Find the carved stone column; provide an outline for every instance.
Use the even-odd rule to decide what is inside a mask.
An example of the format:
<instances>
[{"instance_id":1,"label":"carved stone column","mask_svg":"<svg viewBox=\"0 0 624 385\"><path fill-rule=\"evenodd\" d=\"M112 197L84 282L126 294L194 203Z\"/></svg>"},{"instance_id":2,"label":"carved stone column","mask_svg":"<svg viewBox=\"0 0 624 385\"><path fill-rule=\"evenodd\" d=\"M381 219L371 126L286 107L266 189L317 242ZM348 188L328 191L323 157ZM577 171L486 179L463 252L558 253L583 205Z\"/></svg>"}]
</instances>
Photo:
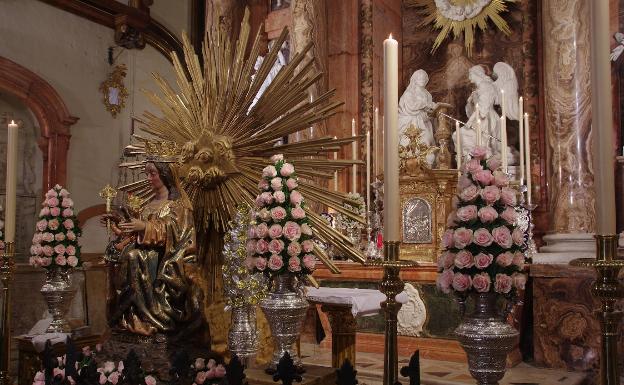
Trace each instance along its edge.
<instances>
[{"instance_id":1,"label":"carved stone column","mask_svg":"<svg viewBox=\"0 0 624 385\"><path fill-rule=\"evenodd\" d=\"M591 235L594 231L595 221L595 199L591 147L591 105L589 23L590 19L590 2L582 0L543 0L542 5L542 23L543 29L545 133L547 149L547 172L549 191L549 221L551 234L543 238L548 244L539 251L560 254L543 257L544 264L554 257L561 263L558 257L577 258L578 254L569 252L582 250L582 254L593 253L594 245Z\"/></svg>"}]
</instances>

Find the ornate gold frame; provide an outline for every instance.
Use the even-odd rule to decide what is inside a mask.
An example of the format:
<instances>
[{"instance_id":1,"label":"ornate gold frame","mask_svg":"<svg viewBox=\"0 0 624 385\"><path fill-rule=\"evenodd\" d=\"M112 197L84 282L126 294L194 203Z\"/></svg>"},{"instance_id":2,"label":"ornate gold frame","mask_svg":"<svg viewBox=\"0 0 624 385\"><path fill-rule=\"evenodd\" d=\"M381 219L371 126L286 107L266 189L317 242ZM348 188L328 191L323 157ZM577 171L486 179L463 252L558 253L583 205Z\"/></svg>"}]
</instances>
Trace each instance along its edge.
<instances>
[{"instance_id":1,"label":"ornate gold frame","mask_svg":"<svg viewBox=\"0 0 624 385\"><path fill-rule=\"evenodd\" d=\"M102 93L103 97L103 102L107 111L109 111L114 118L125 106L125 101L129 94L123 82L126 75L127 69L125 64L115 65L112 71L100 85L99 89ZM114 89L113 88L118 90L118 104L112 104L110 101L110 89Z\"/></svg>"}]
</instances>

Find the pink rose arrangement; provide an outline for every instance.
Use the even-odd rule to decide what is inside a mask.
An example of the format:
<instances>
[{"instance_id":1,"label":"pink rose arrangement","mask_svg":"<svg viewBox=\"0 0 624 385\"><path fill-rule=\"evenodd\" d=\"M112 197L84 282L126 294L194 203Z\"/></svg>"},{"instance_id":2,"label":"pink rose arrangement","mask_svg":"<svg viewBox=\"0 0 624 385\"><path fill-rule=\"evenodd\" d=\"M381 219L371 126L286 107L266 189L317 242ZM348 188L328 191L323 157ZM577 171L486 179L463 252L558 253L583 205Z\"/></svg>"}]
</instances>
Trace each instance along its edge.
<instances>
[{"instance_id":1,"label":"pink rose arrangement","mask_svg":"<svg viewBox=\"0 0 624 385\"><path fill-rule=\"evenodd\" d=\"M81 247L78 242L81 232L73 207L74 203L68 191L57 184L46 193L36 226L36 231L32 240L30 264L36 267L43 267L47 269L58 267L66 269L80 267L82 263L80 256Z\"/></svg>"},{"instance_id":2,"label":"pink rose arrangement","mask_svg":"<svg viewBox=\"0 0 624 385\"><path fill-rule=\"evenodd\" d=\"M276 155L270 158L273 163L263 169L262 179L258 185L260 192L255 201L256 205L256 223L250 232L250 239L247 246L248 256L252 258L250 262L256 272L261 272L269 276L290 273L301 275L311 274L315 267L316 261L314 254L313 232L309 224L305 208L305 200L298 190L298 180L294 166L286 161L282 155Z\"/></svg>"},{"instance_id":3,"label":"pink rose arrangement","mask_svg":"<svg viewBox=\"0 0 624 385\"><path fill-rule=\"evenodd\" d=\"M190 375L194 381L192 385L204 385L221 383L226 374L226 370L224 364L220 363L213 359L196 358L191 367L191 371Z\"/></svg>"},{"instance_id":4,"label":"pink rose arrangement","mask_svg":"<svg viewBox=\"0 0 624 385\"><path fill-rule=\"evenodd\" d=\"M492 158L485 160L486 150L477 146L471 154L471 159L464 164L458 183L457 194L453 201L454 210L449 214L446 230L441 239L443 250L438 260L438 270L437 287L445 293L455 292L462 295L472 292L482 293L493 292L505 295L513 295L516 290L523 290L527 278L523 271L525 262L526 234L517 225L516 221L518 216L515 209L517 203L516 190L510 187L507 175L500 170L500 163Z\"/></svg>"}]
</instances>

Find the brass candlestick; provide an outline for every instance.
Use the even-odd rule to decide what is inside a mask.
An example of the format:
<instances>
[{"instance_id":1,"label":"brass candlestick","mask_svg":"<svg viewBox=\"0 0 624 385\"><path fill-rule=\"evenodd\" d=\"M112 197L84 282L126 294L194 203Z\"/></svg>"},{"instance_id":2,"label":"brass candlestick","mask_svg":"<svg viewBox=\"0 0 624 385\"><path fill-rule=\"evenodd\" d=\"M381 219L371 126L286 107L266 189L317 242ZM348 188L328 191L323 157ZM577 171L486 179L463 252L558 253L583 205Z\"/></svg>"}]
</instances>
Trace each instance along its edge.
<instances>
[{"instance_id":1,"label":"brass candlestick","mask_svg":"<svg viewBox=\"0 0 624 385\"><path fill-rule=\"evenodd\" d=\"M108 184L101 190L100 189L99 196L104 199L105 199L106 203L106 213L109 214L111 213L111 206L112 200L117 196L117 190ZM110 219L107 219L107 232L110 237L111 230Z\"/></svg>"},{"instance_id":2,"label":"brass candlestick","mask_svg":"<svg viewBox=\"0 0 624 385\"><path fill-rule=\"evenodd\" d=\"M384 268L384 275L379 290L386 295L386 300L381 303L385 319L384 373L383 385L395 385L398 380L398 364L397 323L397 316L402 304L396 301L396 296L404 290L404 283L400 277L400 268L416 266L416 262L411 261L399 260L400 246L400 241L384 241L384 260L371 261L367 266L380 266Z\"/></svg>"},{"instance_id":3,"label":"brass candlestick","mask_svg":"<svg viewBox=\"0 0 624 385\"><path fill-rule=\"evenodd\" d=\"M0 254L0 280L2 283L2 302L1 306L2 322L0 326L0 385L10 385L9 373L10 351L10 314L11 310L10 301L10 284L12 280L14 266L15 250L15 246L14 242L6 242L4 253Z\"/></svg>"},{"instance_id":4,"label":"brass candlestick","mask_svg":"<svg viewBox=\"0 0 624 385\"><path fill-rule=\"evenodd\" d=\"M618 357L617 344L619 323L622 317L622 312L615 310L615 303L624 296L624 288L617 279L620 270L624 265L624 260L615 259L617 255L618 235L596 235L597 259L587 258L576 259L570 262L572 266L593 267L597 272L597 278L591 289L592 295L601 301L601 308L596 311L598 319L601 325L601 356L600 360L601 372L601 385L619 385L618 366Z\"/></svg>"}]
</instances>

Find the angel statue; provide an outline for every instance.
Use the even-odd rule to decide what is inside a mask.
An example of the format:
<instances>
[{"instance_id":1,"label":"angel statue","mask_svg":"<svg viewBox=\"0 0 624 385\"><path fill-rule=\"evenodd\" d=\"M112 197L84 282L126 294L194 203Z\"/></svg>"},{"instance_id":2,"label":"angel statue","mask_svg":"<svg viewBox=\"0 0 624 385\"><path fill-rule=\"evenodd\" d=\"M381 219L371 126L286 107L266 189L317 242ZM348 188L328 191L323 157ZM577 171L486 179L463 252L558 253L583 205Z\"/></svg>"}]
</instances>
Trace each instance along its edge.
<instances>
[{"instance_id":1,"label":"angel statue","mask_svg":"<svg viewBox=\"0 0 624 385\"><path fill-rule=\"evenodd\" d=\"M408 147L410 143L410 139L406 133L407 129L412 125L421 130L420 143L429 146L434 146L433 126L429 114L437 108L437 103L433 102L432 96L425 87L429 80L428 74L424 70L420 69L412 74L409 85L399 100L398 125L399 129L399 137L400 145L404 147ZM427 163L432 167L435 157L434 153L429 153L426 158Z\"/></svg>"},{"instance_id":2,"label":"angel statue","mask_svg":"<svg viewBox=\"0 0 624 385\"><path fill-rule=\"evenodd\" d=\"M107 247L105 258L110 268L108 302L108 321L113 331L149 336L164 335L180 340L191 335L204 337L202 343L209 343L210 339L208 326L203 313L203 292L196 279L195 231L191 204L177 177L177 170L171 161L147 159L144 171L151 188L150 194L140 207L123 208L121 214L106 214L101 219L102 223L111 222L111 228L117 237Z\"/></svg>"},{"instance_id":3,"label":"angel statue","mask_svg":"<svg viewBox=\"0 0 624 385\"><path fill-rule=\"evenodd\" d=\"M617 46L612 49L611 53L610 58L613 62L617 61L620 56L624 50L624 33L618 32L614 33L614 38L618 44Z\"/></svg>"}]
</instances>

